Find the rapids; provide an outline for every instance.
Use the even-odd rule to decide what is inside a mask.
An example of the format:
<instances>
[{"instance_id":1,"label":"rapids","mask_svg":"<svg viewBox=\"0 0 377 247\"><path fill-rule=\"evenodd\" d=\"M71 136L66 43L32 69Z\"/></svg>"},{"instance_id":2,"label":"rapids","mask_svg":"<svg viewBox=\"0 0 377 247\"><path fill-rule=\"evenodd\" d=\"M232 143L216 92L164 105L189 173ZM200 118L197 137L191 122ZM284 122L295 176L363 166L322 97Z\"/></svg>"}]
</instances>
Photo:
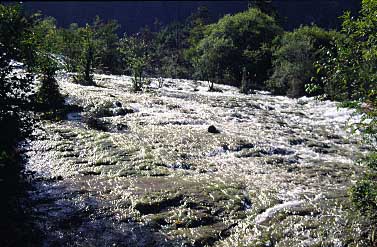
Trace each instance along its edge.
<instances>
[{"instance_id":1,"label":"rapids","mask_svg":"<svg viewBox=\"0 0 377 247\"><path fill-rule=\"evenodd\" d=\"M71 83L69 73L61 76L58 81L67 103L81 107L82 111L72 112L62 121L40 121L31 138L23 143L26 171L34 188L28 191L37 227L44 233L44 246L322 246L345 246L348 237L357 234L357 229L347 229L348 187L357 179L360 169L354 162L368 149L360 144L360 138L348 130L347 123L358 120L351 110L337 107L336 102L320 101L306 97L295 99L279 96L271 96L264 92L248 95L240 94L235 87L216 85L223 92L207 92L207 83L164 78L164 87L158 88L156 79L141 93L131 93L131 77L95 74L96 86L84 86ZM213 124L221 133L209 133L207 128Z\"/></svg>"}]
</instances>

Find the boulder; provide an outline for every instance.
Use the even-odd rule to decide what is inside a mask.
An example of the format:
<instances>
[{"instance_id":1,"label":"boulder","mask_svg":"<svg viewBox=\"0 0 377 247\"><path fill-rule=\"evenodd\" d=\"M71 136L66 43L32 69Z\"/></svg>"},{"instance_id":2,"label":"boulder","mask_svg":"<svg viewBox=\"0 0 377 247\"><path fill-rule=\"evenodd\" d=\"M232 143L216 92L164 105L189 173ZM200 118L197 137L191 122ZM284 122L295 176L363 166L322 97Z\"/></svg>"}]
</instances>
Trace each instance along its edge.
<instances>
[{"instance_id":1,"label":"boulder","mask_svg":"<svg viewBox=\"0 0 377 247\"><path fill-rule=\"evenodd\" d=\"M208 132L211 133L216 134L221 132L213 125L212 125L208 127Z\"/></svg>"}]
</instances>

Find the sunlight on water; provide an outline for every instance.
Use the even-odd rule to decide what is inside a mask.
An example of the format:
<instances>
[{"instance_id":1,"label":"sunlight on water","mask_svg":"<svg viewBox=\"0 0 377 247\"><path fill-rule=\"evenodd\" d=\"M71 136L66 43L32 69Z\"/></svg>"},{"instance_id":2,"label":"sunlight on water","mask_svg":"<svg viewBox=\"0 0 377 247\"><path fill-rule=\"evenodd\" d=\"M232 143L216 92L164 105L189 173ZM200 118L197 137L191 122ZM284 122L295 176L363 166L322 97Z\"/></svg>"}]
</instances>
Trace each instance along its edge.
<instances>
[{"instance_id":1,"label":"sunlight on water","mask_svg":"<svg viewBox=\"0 0 377 247\"><path fill-rule=\"evenodd\" d=\"M188 80L165 79L163 89L158 89L156 80L142 93L132 93L130 77L123 76L95 75L98 86L83 86L70 83L68 75L59 79L59 84L69 103L81 106L85 111L69 113L66 120L55 122L44 121L25 146L26 169L33 174L35 189L30 193L41 230L46 232L46 245L66 243L76 244L81 243L97 246L217 246L313 246L321 243L330 246L344 246L345 210L348 206L347 188L355 179L359 171L353 163L361 155L358 136L347 131L347 121L358 121L351 110L336 107L336 102L321 102L311 98L292 99L260 92L250 95L239 94L237 89L229 86L217 85L223 92L207 92L206 82L194 83ZM209 133L207 128L213 124L220 133Z\"/></svg>"}]
</instances>

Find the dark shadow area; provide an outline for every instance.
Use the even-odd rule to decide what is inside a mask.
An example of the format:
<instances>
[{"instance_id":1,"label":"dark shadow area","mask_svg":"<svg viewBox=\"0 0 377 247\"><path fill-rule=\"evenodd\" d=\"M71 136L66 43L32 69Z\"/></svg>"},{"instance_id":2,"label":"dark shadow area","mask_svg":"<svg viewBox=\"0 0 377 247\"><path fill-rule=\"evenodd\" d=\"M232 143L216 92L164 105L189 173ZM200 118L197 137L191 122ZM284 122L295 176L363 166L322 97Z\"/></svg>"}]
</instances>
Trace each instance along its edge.
<instances>
[{"instance_id":1,"label":"dark shadow area","mask_svg":"<svg viewBox=\"0 0 377 247\"><path fill-rule=\"evenodd\" d=\"M111 209L111 201L105 201L97 199L94 191L77 190L73 190L62 183L58 181L48 181L36 179L33 184L35 185L32 191L30 191L30 199L33 209L33 218L41 234L43 241L39 242L44 246L126 246L131 247L162 246L166 247L175 246L182 246L177 242L168 240L156 229L151 226L141 224L132 220L131 218L119 219Z\"/></svg>"}]
</instances>

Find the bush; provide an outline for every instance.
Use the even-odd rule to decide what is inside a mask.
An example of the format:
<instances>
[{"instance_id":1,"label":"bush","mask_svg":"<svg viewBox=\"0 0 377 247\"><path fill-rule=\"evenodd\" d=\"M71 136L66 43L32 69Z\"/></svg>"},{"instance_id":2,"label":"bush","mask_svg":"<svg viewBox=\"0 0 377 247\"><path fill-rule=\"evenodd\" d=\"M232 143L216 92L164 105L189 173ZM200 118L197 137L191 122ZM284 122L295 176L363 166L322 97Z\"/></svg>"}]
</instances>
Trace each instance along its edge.
<instances>
[{"instance_id":1,"label":"bush","mask_svg":"<svg viewBox=\"0 0 377 247\"><path fill-rule=\"evenodd\" d=\"M307 94L311 95L315 94L319 94L322 92L311 90L313 91L305 92L305 90L311 83L319 81L315 79L316 73L314 64L320 57L320 51L322 48L329 47L333 38L336 33L326 31L316 26L305 26L297 29L292 32L286 32L283 36L279 37L274 41L273 62L273 74L267 82L267 86L274 94L285 95L292 97L299 97Z\"/></svg>"}]
</instances>

